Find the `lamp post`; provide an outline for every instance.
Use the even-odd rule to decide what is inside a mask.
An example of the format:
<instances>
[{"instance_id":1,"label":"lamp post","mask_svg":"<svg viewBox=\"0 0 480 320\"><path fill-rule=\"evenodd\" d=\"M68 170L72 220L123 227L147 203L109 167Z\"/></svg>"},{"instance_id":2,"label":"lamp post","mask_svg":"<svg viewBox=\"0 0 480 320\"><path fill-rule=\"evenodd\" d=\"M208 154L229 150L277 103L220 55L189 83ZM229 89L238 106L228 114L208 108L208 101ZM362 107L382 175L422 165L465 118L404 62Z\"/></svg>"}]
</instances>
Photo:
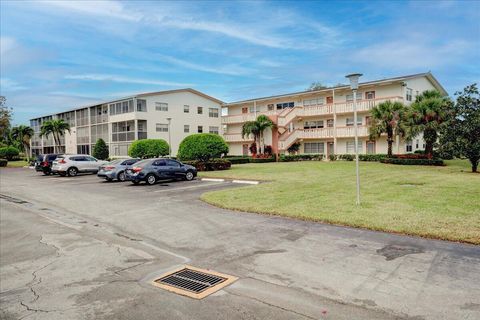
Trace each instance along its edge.
<instances>
[{"instance_id":1,"label":"lamp post","mask_svg":"<svg viewBox=\"0 0 480 320\"><path fill-rule=\"evenodd\" d=\"M359 165L358 142L358 133L357 114L356 99L357 99L356 95L358 87L358 83L359 77L363 75L359 73L353 73L355 74L350 74L346 76L350 81L350 87L353 93L353 101L354 121L354 125L355 145L354 143L355 151L356 173L356 205L360 205L360 188L359 169Z\"/></svg>"},{"instance_id":2,"label":"lamp post","mask_svg":"<svg viewBox=\"0 0 480 320\"><path fill-rule=\"evenodd\" d=\"M170 118L166 118L166 119L168 122L168 136L169 152L169 158L171 158L171 122L172 118L168 117Z\"/></svg>"}]
</instances>

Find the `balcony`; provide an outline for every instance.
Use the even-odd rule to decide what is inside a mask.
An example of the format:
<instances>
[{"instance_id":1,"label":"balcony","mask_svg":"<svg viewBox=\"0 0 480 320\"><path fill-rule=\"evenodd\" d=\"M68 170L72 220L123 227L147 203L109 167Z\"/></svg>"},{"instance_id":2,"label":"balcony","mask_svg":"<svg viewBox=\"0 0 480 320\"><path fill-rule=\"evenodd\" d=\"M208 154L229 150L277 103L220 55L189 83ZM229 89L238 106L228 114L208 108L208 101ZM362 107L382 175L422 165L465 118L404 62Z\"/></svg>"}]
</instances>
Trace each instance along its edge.
<instances>
[{"instance_id":1,"label":"balcony","mask_svg":"<svg viewBox=\"0 0 480 320\"><path fill-rule=\"evenodd\" d=\"M312 129L296 129L292 132L288 132L280 136L279 142L279 146L280 150L285 150L295 142L298 140L309 139L332 139L336 136L338 138L354 138L354 126L350 127L337 127L336 132L333 127ZM358 137L365 137L369 135L368 126L358 126Z\"/></svg>"},{"instance_id":2,"label":"balcony","mask_svg":"<svg viewBox=\"0 0 480 320\"><path fill-rule=\"evenodd\" d=\"M249 121L254 121L258 115L268 115L266 116L280 114L280 113L285 110L272 110L268 111L253 113L244 113L235 115L227 116L222 116L222 124L226 124L243 123Z\"/></svg>"},{"instance_id":3,"label":"balcony","mask_svg":"<svg viewBox=\"0 0 480 320\"><path fill-rule=\"evenodd\" d=\"M254 138L248 137L243 138L241 134L224 134L223 136L225 141L228 142L250 142L254 140L252 139Z\"/></svg>"}]
</instances>

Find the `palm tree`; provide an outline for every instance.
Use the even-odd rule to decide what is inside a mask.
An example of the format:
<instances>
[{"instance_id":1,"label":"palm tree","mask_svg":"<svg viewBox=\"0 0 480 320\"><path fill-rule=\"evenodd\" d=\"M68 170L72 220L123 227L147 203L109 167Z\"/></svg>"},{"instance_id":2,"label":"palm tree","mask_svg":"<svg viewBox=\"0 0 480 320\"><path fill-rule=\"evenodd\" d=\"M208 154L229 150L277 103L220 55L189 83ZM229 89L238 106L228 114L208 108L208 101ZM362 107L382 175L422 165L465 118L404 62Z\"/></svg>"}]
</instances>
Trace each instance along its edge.
<instances>
[{"instance_id":1,"label":"palm tree","mask_svg":"<svg viewBox=\"0 0 480 320\"><path fill-rule=\"evenodd\" d=\"M31 127L24 125L20 125L13 128L12 129L12 135L15 140L17 140L28 158L30 158L30 141L31 139L34 135L34 131Z\"/></svg>"},{"instance_id":2,"label":"palm tree","mask_svg":"<svg viewBox=\"0 0 480 320\"><path fill-rule=\"evenodd\" d=\"M383 134L387 134L388 153L388 157L392 157L392 148L394 137L398 135L403 136L405 135L404 125L403 120L406 109L403 103L399 102L393 102L389 100L381 103L371 109L371 125L369 130L370 134L370 140L379 137Z\"/></svg>"},{"instance_id":3,"label":"palm tree","mask_svg":"<svg viewBox=\"0 0 480 320\"><path fill-rule=\"evenodd\" d=\"M429 158L432 158L434 144L436 143L438 136L438 132L448 123L451 118L451 100L447 97L441 95L441 93L435 90L428 90L419 95L410 107L407 119L408 123L407 130L407 136L410 140L423 131L423 138L425 141L425 152Z\"/></svg>"},{"instance_id":4,"label":"palm tree","mask_svg":"<svg viewBox=\"0 0 480 320\"><path fill-rule=\"evenodd\" d=\"M259 115L255 121L246 121L242 127L242 139L246 136L253 136L255 144L259 147L258 151L260 154L263 146L264 148L264 139L263 132L268 128L273 128L275 125L273 121L264 115Z\"/></svg>"},{"instance_id":5,"label":"palm tree","mask_svg":"<svg viewBox=\"0 0 480 320\"><path fill-rule=\"evenodd\" d=\"M48 137L50 134L53 135L54 141L54 152L56 152L56 146L60 146L60 137L64 135L67 130L70 134L70 125L62 119L55 119L53 120L48 120L43 123L41 127L40 133L40 137L44 137L42 136Z\"/></svg>"}]
</instances>

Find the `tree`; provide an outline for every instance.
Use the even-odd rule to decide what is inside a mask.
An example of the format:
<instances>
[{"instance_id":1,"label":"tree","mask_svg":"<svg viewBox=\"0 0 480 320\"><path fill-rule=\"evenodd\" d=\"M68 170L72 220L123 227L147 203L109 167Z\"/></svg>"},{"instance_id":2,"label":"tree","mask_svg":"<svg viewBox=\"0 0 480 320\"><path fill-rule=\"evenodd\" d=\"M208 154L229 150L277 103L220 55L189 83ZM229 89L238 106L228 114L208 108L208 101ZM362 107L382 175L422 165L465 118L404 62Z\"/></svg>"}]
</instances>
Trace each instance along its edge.
<instances>
[{"instance_id":1,"label":"tree","mask_svg":"<svg viewBox=\"0 0 480 320\"><path fill-rule=\"evenodd\" d=\"M370 139L374 139L381 136L383 134L387 134L388 153L388 157L392 157L392 146L394 141L394 137L398 135L405 136L404 121L403 121L406 108L401 102L393 102L389 100L383 102L372 108L370 112L371 116L371 125L369 129Z\"/></svg>"},{"instance_id":2,"label":"tree","mask_svg":"<svg viewBox=\"0 0 480 320\"><path fill-rule=\"evenodd\" d=\"M4 96L0 96L0 139L1 141L5 141L7 137L5 136L7 135L11 125L12 113L12 109L7 107L6 104L6 99Z\"/></svg>"},{"instance_id":3,"label":"tree","mask_svg":"<svg viewBox=\"0 0 480 320\"><path fill-rule=\"evenodd\" d=\"M223 154L227 154L229 150L228 145L220 135L216 134L204 133L199 134L193 134L186 137L183 140L180 144L177 156L181 160L193 160L208 161L212 159L220 157Z\"/></svg>"},{"instance_id":4,"label":"tree","mask_svg":"<svg viewBox=\"0 0 480 320\"><path fill-rule=\"evenodd\" d=\"M305 90L309 91L313 91L318 90L325 89L328 87L324 85L320 82L312 82L308 88Z\"/></svg>"},{"instance_id":5,"label":"tree","mask_svg":"<svg viewBox=\"0 0 480 320\"><path fill-rule=\"evenodd\" d=\"M455 94L457 97L456 102L453 108L453 119L449 125L445 127L440 136L440 150L449 149L455 156L464 156L470 160L472 172L477 172L478 166L480 159L480 98L479 91L475 83L464 88L463 92L458 92Z\"/></svg>"},{"instance_id":6,"label":"tree","mask_svg":"<svg viewBox=\"0 0 480 320\"><path fill-rule=\"evenodd\" d=\"M246 136L253 135L255 144L258 146L258 151L260 154L264 145L264 136L263 134L266 129L271 128L269 129L276 127L273 121L265 115L259 115L255 121L249 121L245 123L242 127L242 139Z\"/></svg>"},{"instance_id":7,"label":"tree","mask_svg":"<svg viewBox=\"0 0 480 320\"><path fill-rule=\"evenodd\" d=\"M128 152L129 156L137 158L154 158L162 156L168 155L169 151L169 145L165 140L161 139L144 139L138 140L133 142L129 148Z\"/></svg>"},{"instance_id":8,"label":"tree","mask_svg":"<svg viewBox=\"0 0 480 320\"><path fill-rule=\"evenodd\" d=\"M12 130L12 137L18 142L21 147L21 150L24 151L28 159L30 156L30 141L31 139L34 135L34 131L31 127L24 125L18 125L20 126L13 127Z\"/></svg>"},{"instance_id":9,"label":"tree","mask_svg":"<svg viewBox=\"0 0 480 320\"><path fill-rule=\"evenodd\" d=\"M101 160L107 160L109 157L109 150L107 145L104 140L100 138L101 139L98 139L93 149L93 157L94 157Z\"/></svg>"},{"instance_id":10,"label":"tree","mask_svg":"<svg viewBox=\"0 0 480 320\"><path fill-rule=\"evenodd\" d=\"M50 135L52 135L54 139L54 152L58 151L57 150L57 145L59 148L60 144L60 138L65 135L66 130L70 133L70 125L62 119L54 119L52 120L48 120L43 123L41 127L40 133L40 137L47 137Z\"/></svg>"},{"instance_id":11,"label":"tree","mask_svg":"<svg viewBox=\"0 0 480 320\"><path fill-rule=\"evenodd\" d=\"M425 152L430 160L433 155L433 149L438 137L438 132L448 125L452 117L452 103L449 98L441 95L441 93L435 90L428 90L417 96L414 103L410 106L408 114L406 118L408 123L407 128L407 138L412 139L423 131L423 138L425 141Z\"/></svg>"},{"instance_id":12,"label":"tree","mask_svg":"<svg viewBox=\"0 0 480 320\"><path fill-rule=\"evenodd\" d=\"M6 159L9 161L13 160L13 158L18 156L20 151L16 148L12 146L6 146L8 147L4 147L0 148L0 158Z\"/></svg>"}]
</instances>

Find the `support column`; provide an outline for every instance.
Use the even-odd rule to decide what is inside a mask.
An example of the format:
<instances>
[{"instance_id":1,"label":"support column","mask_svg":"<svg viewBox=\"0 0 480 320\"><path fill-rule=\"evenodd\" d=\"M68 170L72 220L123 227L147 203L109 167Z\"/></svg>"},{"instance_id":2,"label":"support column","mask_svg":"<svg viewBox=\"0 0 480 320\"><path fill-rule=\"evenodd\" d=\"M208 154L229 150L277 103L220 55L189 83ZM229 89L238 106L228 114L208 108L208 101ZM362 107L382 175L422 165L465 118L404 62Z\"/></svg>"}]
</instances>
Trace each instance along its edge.
<instances>
[{"instance_id":1,"label":"support column","mask_svg":"<svg viewBox=\"0 0 480 320\"><path fill-rule=\"evenodd\" d=\"M333 88L332 93L333 110L334 122L333 132L334 142L334 154L337 154L337 121L336 112L335 95L335 91Z\"/></svg>"}]
</instances>

